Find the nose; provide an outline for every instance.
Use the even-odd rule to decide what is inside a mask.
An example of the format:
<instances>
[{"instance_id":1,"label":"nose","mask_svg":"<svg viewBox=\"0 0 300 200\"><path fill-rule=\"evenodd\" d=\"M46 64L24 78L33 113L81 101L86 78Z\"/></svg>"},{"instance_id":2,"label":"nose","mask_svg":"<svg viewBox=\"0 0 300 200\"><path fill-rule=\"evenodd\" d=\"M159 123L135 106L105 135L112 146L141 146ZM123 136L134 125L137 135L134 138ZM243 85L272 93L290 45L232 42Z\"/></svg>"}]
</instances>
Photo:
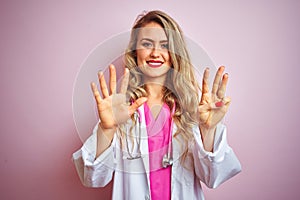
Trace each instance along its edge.
<instances>
[{"instance_id":1,"label":"nose","mask_svg":"<svg viewBox=\"0 0 300 200\"><path fill-rule=\"evenodd\" d=\"M158 48L156 47L154 47L151 52L150 56L154 58L158 58L159 57L159 53L160 53Z\"/></svg>"}]
</instances>

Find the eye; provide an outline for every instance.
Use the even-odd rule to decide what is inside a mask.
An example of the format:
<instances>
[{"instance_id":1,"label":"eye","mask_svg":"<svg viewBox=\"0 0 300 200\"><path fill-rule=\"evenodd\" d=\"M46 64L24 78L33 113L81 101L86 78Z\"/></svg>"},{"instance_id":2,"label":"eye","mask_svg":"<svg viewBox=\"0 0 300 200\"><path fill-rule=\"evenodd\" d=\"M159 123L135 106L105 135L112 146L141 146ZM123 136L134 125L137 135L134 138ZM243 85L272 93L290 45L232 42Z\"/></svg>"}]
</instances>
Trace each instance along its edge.
<instances>
[{"instance_id":1,"label":"eye","mask_svg":"<svg viewBox=\"0 0 300 200\"><path fill-rule=\"evenodd\" d=\"M161 44L161 48L164 49L169 49L169 47L168 43L164 43L166 44Z\"/></svg>"},{"instance_id":2,"label":"eye","mask_svg":"<svg viewBox=\"0 0 300 200\"><path fill-rule=\"evenodd\" d=\"M148 42L143 42L142 45L143 47L148 48L152 48L152 43Z\"/></svg>"}]
</instances>

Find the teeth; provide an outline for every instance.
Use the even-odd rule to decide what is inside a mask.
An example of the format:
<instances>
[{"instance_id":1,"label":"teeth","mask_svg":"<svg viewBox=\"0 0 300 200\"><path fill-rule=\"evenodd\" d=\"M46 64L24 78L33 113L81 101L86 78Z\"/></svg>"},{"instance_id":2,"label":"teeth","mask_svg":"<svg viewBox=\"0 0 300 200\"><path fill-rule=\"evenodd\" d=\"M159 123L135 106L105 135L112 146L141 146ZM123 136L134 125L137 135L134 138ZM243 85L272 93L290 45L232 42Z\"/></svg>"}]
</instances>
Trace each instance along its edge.
<instances>
[{"instance_id":1,"label":"teeth","mask_svg":"<svg viewBox=\"0 0 300 200\"><path fill-rule=\"evenodd\" d=\"M154 65L158 65L156 66L163 64L159 62L149 62L149 64Z\"/></svg>"}]
</instances>

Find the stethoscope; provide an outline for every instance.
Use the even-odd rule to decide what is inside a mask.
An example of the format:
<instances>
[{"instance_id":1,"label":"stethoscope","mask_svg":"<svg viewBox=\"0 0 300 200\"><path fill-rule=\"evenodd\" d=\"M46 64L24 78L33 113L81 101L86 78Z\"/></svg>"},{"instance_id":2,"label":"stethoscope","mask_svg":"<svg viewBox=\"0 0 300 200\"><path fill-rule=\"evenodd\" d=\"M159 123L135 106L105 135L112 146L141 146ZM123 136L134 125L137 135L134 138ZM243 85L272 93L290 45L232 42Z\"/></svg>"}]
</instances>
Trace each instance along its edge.
<instances>
[{"instance_id":1,"label":"stethoscope","mask_svg":"<svg viewBox=\"0 0 300 200\"><path fill-rule=\"evenodd\" d=\"M168 166L172 166L173 164L173 160L171 152L172 154L172 141L168 148L168 152L163 156L162 163L163 168L167 168Z\"/></svg>"},{"instance_id":2,"label":"stethoscope","mask_svg":"<svg viewBox=\"0 0 300 200\"><path fill-rule=\"evenodd\" d=\"M127 136L125 136L126 140L126 144L128 155L127 159L130 160L138 159L142 158L141 149L140 151L141 138L141 134L142 128L141 126L142 122L141 113L139 109L137 111L136 120L140 121L139 122L138 134L137 147L138 151L134 156L129 150ZM165 168L166 168L173 165L172 148L172 136L173 120L172 118L171 125L169 134L169 143L167 153L163 156L162 163L162 167ZM172 115L175 111L175 105L172 110Z\"/></svg>"}]
</instances>

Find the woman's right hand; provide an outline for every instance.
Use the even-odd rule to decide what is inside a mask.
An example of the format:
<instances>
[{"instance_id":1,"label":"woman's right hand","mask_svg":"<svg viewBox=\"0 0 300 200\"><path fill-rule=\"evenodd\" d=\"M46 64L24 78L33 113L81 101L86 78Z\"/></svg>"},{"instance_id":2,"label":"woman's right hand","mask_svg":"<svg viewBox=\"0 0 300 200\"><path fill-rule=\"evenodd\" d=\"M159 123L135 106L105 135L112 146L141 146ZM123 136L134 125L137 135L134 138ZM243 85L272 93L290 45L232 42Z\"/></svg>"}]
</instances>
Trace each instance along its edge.
<instances>
[{"instance_id":1,"label":"woman's right hand","mask_svg":"<svg viewBox=\"0 0 300 200\"><path fill-rule=\"evenodd\" d=\"M100 121L100 125L102 129L112 129L116 128L120 124L125 123L130 117L138 108L140 106L147 101L147 97L142 97L136 100L130 106L126 99L126 93L128 85L129 79L129 71L126 67L124 74L119 93L116 92L117 87L116 72L115 66L111 64L109 67L110 74L109 87L109 92L107 86L104 76L102 72L99 72L98 75L102 97L101 96L95 83L92 81L91 86L97 105L98 113Z\"/></svg>"}]
</instances>

